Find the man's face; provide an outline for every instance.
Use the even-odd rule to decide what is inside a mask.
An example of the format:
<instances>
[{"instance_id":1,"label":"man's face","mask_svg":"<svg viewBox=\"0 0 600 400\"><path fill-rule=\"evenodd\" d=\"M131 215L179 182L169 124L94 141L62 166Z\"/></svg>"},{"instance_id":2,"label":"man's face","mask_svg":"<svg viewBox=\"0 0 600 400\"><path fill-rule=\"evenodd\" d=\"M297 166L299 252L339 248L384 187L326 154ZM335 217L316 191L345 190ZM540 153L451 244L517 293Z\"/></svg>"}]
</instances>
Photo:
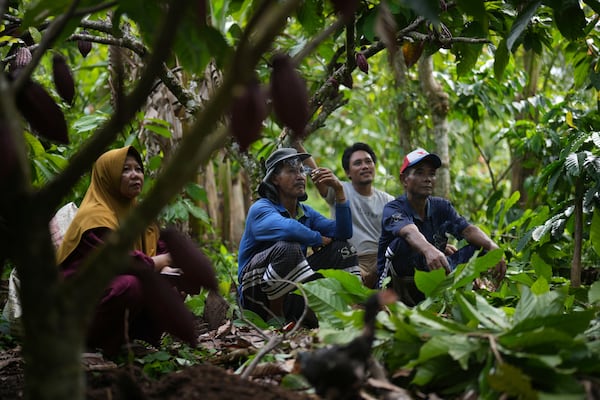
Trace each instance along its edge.
<instances>
[{"instance_id":1,"label":"man's face","mask_svg":"<svg viewBox=\"0 0 600 400\"><path fill-rule=\"evenodd\" d=\"M352 153L349 160L349 168L346 172L349 179L355 184L369 184L373 182L375 174L375 163L367 151L359 150Z\"/></svg>"},{"instance_id":2,"label":"man's face","mask_svg":"<svg viewBox=\"0 0 600 400\"><path fill-rule=\"evenodd\" d=\"M273 177L272 181L274 185L278 189L280 196L284 196L292 198L297 198L305 194L306 186L306 175L304 171L302 161L298 158L295 158L283 161L278 174Z\"/></svg>"},{"instance_id":3,"label":"man's face","mask_svg":"<svg viewBox=\"0 0 600 400\"><path fill-rule=\"evenodd\" d=\"M407 193L413 196L420 197L426 197L432 195L437 176L436 175L437 168L429 161L423 161L414 166L409 168L401 175L401 179Z\"/></svg>"}]
</instances>

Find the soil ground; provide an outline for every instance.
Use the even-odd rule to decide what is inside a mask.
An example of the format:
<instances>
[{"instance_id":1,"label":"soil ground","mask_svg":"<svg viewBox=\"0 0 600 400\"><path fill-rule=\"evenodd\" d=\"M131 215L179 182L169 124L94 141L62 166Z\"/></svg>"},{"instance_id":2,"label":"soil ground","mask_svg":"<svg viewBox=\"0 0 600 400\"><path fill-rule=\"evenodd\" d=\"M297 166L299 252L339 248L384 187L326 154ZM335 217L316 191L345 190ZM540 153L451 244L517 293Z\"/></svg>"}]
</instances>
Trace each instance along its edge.
<instances>
[{"instance_id":1,"label":"soil ground","mask_svg":"<svg viewBox=\"0 0 600 400\"><path fill-rule=\"evenodd\" d=\"M280 376L272 375L269 379L245 380L228 369L208 363L190 366L164 375L156 379L149 377L143 370L142 366L135 363L128 365L118 365L103 358L99 353L92 353L83 358L86 369L86 400L150 400L167 399L188 400L192 399L215 400L281 399L297 400L318 398L307 394L286 389L277 385ZM4 400L23 399L24 381L24 366L19 347L0 351L0 399Z\"/></svg>"},{"instance_id":2,"label":"soil ground","mask_svg":"<svg viewBox=\"0 0 600 400\"><path fill-rule=\"evenodd\" d=\"M254 374L248 379L242 379L240 375L234 373L233 368L264 344L264 338L251 329L240 329L224 318L227 306L223 299L210 297L212 301L207 300L204 318L198 318L196 332L199 339L199 348L210 350L213 355L208 362L199 361L193 365L154 378L145 373L141 362L117 363L106 359L99 353L87 353L81 358L86 372L86 400L188 400L192 399L215 400L228 400L270 399L296 400L317 399L317 395L310 395L305 392L296 392L279 386L282 378L288 371L280 366L275 366ZM19 344L7 349L6 341L0 341L4 348L0 348L0 400L24 399L24 365ZM135 355L137 359L157 351L149 347L137 344ZM6 281L0 281L0 305L3 305L7 290Z\"/></svg>"}]
</instances>

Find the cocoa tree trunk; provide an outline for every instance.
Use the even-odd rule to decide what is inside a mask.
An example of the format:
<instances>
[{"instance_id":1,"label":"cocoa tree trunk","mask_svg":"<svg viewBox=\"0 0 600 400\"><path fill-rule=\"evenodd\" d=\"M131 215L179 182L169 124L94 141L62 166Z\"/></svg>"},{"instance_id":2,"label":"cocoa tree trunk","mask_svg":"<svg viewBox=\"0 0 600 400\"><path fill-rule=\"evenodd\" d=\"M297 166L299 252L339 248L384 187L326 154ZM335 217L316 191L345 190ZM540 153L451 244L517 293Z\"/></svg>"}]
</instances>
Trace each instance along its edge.
<instances>
[{"instance_id":1,"label":"cocoa tree trunk","mask_svg":"<svg viewBox=\"0 0 600 400\"><path fill-rule=\"evenodd\" d=\"M23 352L26 382L24 398L29 399L46 399L50 400L71 399L83 399L85 395L84 372L81 366L81 355L84 349L85 330L81 328L81 315L87 308L65 295L64 286L60 283L58 270L54 262L54 251L48 226L48 218L42 214L46 211L40 206L23 207L23 209L16 213L16 224L10 224L15 228L12 232L15 239L10 242L15 255L14 259L21 282L21 304L23 312Z\"/></svg>"},{"instance_id":2,"label":"cocoa tree trunk","mask_svg":"<svg viewBox=\"0 0 600 400\"><path fill-rule=\"evenodd\" d=\"M396 104L396 114L398 126L398 132L399 146L402 154L407 154L412 150L413 144L412 133L413 129L410 121L407 117L407 112L409 109L409 104L407 100L403 99ZM405 91L409 84L408 73L405 63L403 54L401 51L397 51L394 58L390 60L395 80L394 84L397 91Z\"/></svg>"},{"instance_id":3,"label":"cocoa tree trunk","mask_svg":"<svg viewBox=\"0 0 600 400\"><path fill-rule=\"evenodd\" d=\"M525 154L521 155L517 154L511 150L511 192L519 191L520 195L519 205L523 208L527 207L529 199L524 185L527 178L533 174L535 170L524 165L524 161L529 158L532 154ZM524 67L527 72L528 81L521 94L521 99L526 99L536 94L538 81L540 72L538 62L538 56L532 51L525 51L523 55L523 63ZM533 117L527 114L525 115L517 115L516 120L531 118ZM534 115L533 119L537 119Z\"/></svg>"},{"instance_id":4,"label":"cocoa tree trunk","mask_svg":"<svg viewBox=\"0 0 600 400\"><path fill-rule=\"evenodd\" d=\"M582 256L583 234L584 225L583 222L583 208L584 192L585 188L583 179L579 178L576 183L574 205L574 249L570 276L572 288L576 288L581 286L581 275L582 267L581 260Z\"/></svg>"},{"instance_id":5,"label":"cocoa tree trunk","mask_svg":"<svg viewBox=\"0 0 600 400\"><path fill-rule=\"evenodd\" d=\"M436 145L435 151L440 157L442 161L442 165L438 170L435 191L437 196L448 197L450 192L449 155L448 128L447 115L449 111L449 96L435 78L433 74L433 61L431 55L420 59L419 64L419 76L423 92L426 97L433 123L433 134Z\"/></svg>"}]
</instances>

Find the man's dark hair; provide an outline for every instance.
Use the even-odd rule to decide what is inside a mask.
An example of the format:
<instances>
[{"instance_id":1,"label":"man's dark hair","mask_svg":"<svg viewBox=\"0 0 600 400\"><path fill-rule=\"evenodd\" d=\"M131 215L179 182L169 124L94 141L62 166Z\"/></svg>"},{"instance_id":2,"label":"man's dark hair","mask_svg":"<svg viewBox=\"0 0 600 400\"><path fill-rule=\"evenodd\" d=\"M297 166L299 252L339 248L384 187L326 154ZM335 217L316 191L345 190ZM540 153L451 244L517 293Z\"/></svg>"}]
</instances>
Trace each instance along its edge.
<instances>
[{"instance_id":1,"label":"man's dark hair","mask_svg":"<svg viewBox=\"0 0 600 400\"><path fill-rule=\"evenodd\" d=\"M368 153L375 164L377 163L377 159L375 154L371 147L367 144L361 142L357 142L352 145L346 148L342 156L342 164L344 171L349 171L349 164L351 156L354 152L362 150Z\"/></svg>"}]
</instances>

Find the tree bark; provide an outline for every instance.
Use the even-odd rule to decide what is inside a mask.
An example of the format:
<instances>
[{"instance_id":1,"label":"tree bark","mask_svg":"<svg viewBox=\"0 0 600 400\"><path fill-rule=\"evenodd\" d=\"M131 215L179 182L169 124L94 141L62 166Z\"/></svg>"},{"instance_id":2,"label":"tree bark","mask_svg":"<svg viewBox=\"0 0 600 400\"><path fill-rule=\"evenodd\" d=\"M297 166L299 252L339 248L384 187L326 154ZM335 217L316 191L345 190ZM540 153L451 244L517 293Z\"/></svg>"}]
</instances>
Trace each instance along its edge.
<instances>
[{"instance_id":1,"label":"tree bark","mask_svg":"<svg viewBox=\"0 0 600 400\"><path fill-rule=\"evenodd\" d=\"M517 154L511 150L511 192L519 191L520 195L519 205L523 208L527 207L529 203L528 195L524 184L527 178L535 172L535 168L529 168L524 165L524 160L528 159L531 154L525 154L521 155ZM521 94L521 99L526 99L533 96L537 93L537 86L540 72L538 62L538 56L532 51L525 51L522 59L528 78L527 84ZM534 120L538 119L536 115L521 114L516 117L517 121L529 118Z\"/></svg>"},{"instance_id":2,"label":"tree bark","mask_svg":"<svg viewBox=\"0 0 600 400\"><path fill-rule=\"evenodd\" d=\"M576 183L574 205L574 249L570 275L571 283L571 287L577 288L581 286L581 276L582 266L581 262L582 256L583 234L584 227L583 218L583 200L585 187L583 179L579 178Z\"/></svg>"},{"instance_id":3,"label":"tree bark","mask_svg":"<svg viewBox=\"0 0 600 400\"><path fill-rule=\"evenodd\" d=\"M450 191L449 154L448 126L447 117L449 110L449 96L435 78L433 74L433 58L430 56L420 58L419 65L419 75L421 86L426 98L432 118L433 126L433 135L436 146L435 152L440 156L443 165L438 169L435 190L435 194L442 197L449 197Z\"/></svg>"}]
</instances>

